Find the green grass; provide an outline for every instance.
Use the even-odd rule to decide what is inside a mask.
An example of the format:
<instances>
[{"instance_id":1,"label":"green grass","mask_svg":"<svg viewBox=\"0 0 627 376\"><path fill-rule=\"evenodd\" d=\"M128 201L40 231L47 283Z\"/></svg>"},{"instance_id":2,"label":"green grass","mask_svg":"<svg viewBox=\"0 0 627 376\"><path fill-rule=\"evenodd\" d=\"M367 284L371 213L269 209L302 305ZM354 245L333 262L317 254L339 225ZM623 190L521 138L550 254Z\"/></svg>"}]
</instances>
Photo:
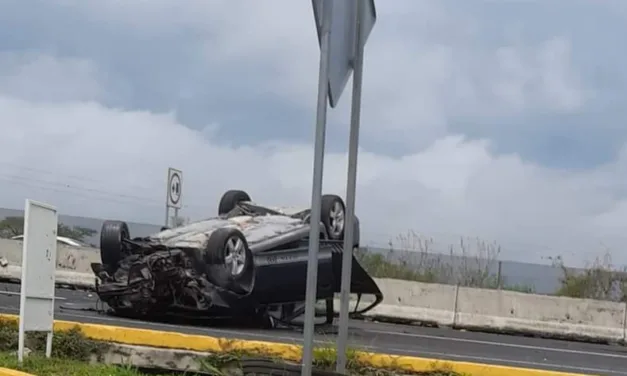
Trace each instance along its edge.
<instances>
[{"instance_id":1,"label":"green grass","mask_svg":"<svg viewBox=\"0 0 627 376\"><path fill-rule=\"evenodd\" d=\"M52 358L48 359L39 354L26 357L22 365L18 365L17 356L13 353L2 352L0 355L0 367L14 369L40 376L144 376L144 374L131 367L125 367L100 364L91 364L84 362L75 360L60 358ZM161 374L157 376L168 376L172 374Z\"/></svg>"},{"instance_id":2,"label":"green grass","mask_svg":"<svg viewBox=\"0 0 627 376\"><path fill-rule=\"evenodd\" d=\"M148 376L131 366L117 366L101 364L90 364L85 362L67 359L55 358L45 358L41 354L31 355L25 358L23 364L19 365L15 353L2 352L0 355L0 367L8 368L22 371L38 376ZM391 371L372 369L366 369L356 370L352 367L351 375L382 376L391 376L397 374ZM416 373L412 373L412 375L428 376L463 376L453 372L444 370L437 371L428 371ZM150 376L174 376L174 373L151 373ZM215 370L215 375L220 376L221 372L215 368L211 367ZM333 369L328 367L322 367L326 369ZM192 374L188 373L185 375L189 376Z\"/></svg>"}]
</instances>

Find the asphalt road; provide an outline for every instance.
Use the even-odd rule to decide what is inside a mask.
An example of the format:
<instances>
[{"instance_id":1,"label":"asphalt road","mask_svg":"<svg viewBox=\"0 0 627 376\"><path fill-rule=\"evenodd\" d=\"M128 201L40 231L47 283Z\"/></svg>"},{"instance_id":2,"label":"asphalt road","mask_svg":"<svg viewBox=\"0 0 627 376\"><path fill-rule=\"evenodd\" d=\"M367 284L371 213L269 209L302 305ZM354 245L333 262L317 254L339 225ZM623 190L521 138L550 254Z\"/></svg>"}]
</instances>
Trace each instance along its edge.
<instances>
[{"instance_id":1,"label":"asphalt road","mask_svg":"<svg viewBox=\"0 0 627 376\"><path fill-rule=\"evenodd\" d=\"M378 323L350 321L349 345L377 352L459 361L464 361L600 375L627 375L627 347L503 335ZM231 338L251 339L275 342L302 343L302 334L295 330L287 329L269 330L247 329L219 326L198 325L194 326L168 323L159 323L113 317L97 311L97 299L94 293L75 290L57 289L56 319L80 322L177 332ZM0 313L19 314L19 284L0 283ZM334 334L321 334L315 339L320 342L334 341Z\"/></svg>"}]
</instances>

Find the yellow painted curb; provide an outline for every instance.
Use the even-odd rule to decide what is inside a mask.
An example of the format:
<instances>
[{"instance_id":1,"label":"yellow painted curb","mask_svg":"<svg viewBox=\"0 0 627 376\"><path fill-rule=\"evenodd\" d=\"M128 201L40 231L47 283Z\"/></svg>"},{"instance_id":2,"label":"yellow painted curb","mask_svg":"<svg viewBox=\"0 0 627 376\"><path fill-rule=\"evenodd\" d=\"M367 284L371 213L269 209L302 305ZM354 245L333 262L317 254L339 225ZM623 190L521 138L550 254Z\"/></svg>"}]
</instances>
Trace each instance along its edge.
<instances>
[{"instance_id":1,"label":"yellow painted curb","mask_svg":"<svg viewBox=\"0 0 627 376\"><path fill-rule=\"evenodd\" d=\"M15 370L6 368L1 368L0 366L0 376L36 376L31 374Z\"/></svg>"},{"instance_id":2,"label":"yellow painted curb","mask_svg":"<svg viewBox=\"0 0 627 376\"><path fill-rule=\"evenodd\" d=\"M259 341L220 338L171 332L165 332L150 330L55 320L54 325L55 331L65 331L78 327L86 337L96 340L132 345L188 350L201 352L220 353L238 351L252 352L267 356L278 357L285 360L300 361L303 348L299 345ZM392 368L415 372L435 370L449 370L466 375L477 376L592 376L580 374L531 369L485 364L382 354L359 351L355 355L363 364L378 368ZM0 314L0 319L7 321L18 322L19 317L15 315ZM12 374L9 376L28 376L23 374Z\"/></svg>"},{"instance_id":3,"label":"yellow painted curb","mask_svg":"<svg viewBox=\"0 0 627 376\"><path fill-rule=\"evenodd\" d=\"M487 364L443 360L405 356L399 356L383 354L359 352L357 356L360 361L377 368L384 368L401 369L414 372L436 370L448 370L465 375L474 376L594 376L591 374L579 374L537 369L530 369Z\"/></svg>"}]
</instances>

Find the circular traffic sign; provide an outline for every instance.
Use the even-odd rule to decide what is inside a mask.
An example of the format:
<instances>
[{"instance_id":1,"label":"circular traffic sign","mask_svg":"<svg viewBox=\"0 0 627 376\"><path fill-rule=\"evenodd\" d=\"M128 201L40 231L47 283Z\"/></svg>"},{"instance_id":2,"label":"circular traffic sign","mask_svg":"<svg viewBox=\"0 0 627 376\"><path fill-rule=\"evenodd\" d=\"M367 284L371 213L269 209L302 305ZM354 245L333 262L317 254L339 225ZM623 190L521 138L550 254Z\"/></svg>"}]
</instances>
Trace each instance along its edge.
<instances>
[{"instance_id":1,"label":"circular traffic sign","mask_svg":"<svg viewBox=\"0 0 627 376\"><path fill-rule=\"evenodd\" d=\"M170 190L169 189L170 195L170 201L172 205L176 205L179 203L181 196L181 179L178 173L174 172L171 176L169 184Z\"/></svg>"}]
</instances>

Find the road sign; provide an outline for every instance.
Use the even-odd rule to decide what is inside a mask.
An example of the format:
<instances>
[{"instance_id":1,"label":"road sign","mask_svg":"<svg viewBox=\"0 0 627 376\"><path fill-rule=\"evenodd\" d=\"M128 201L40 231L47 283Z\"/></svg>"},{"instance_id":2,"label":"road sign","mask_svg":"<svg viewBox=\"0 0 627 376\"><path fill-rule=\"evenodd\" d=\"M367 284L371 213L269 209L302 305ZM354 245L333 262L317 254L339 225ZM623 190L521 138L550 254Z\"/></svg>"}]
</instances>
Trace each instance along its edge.
<instances>
[{"instance_id":1,"label":"road sign","mask_svg":"<svg viewBox=\"0 0 627 376\"><path fill-rule=\"evenodd\" d=\"M180 209L182 206L182 172L173 168L169 168L168 172L167 195L167 207L170 208Z\"/></svg>"},{"instance_id":2,"label":"road sign","mask_svg":"<svg viewBox=\"0 0 627 376\"><path fill-rule=\"evenodd\" d=\"M353 70L353 61L355 56L357 0L344 0L340 1L326 0L312 0L315 21L319 43L322 47L322 33L323 7L328 6L332 7L331 16L329 49L328 86L330 107L335 108ZM374 0L359 0L367 6L361 20L362 36L362 44L364 46L376 21L376 13Z\"/></svg>"},{"instance_id":3,"label":"road sign","mask_svg":"<svg viewBox=\"0 0 627 376\"><path fill-rule=\"evenodd\" d=\"M319 218L321 213L321 205L323 169L327 108L326 100L328 96L331 107L335 107L353 69L355 69L355 76L353 82L353 90L349 147L349 167L347 177L347 187L344 250L342 269L340 325L337 353L337 372L343 373L346 362L346 348L348 325L348 303L350 287L354 222L357 162L361 99L363 48L376 20L376 12L373 0L312 0L314 15L320 47L320 60L314 155L311 213L311 218ZM314 322L320 225L318 220L311 222L309 241L302 367L302 376L310 376L312 370Z\"/></svg>"},{"instance_id":4,"label":"road sign","mask_svg":"<svg viewBox=\"0 0 627 376\"><path fill-rule=\"evenodd\" d=\"M45 204L33 201L27 199L25 205L24 232L22 256L22 267L20 299L20 309L18 343L18 362L23 362L25 333L29 331L47 332L46 353L47 358L51 356L52 346L54 314L55 275L56 267L58 214L56 208Z\"/></svg>"}]
</instances>

